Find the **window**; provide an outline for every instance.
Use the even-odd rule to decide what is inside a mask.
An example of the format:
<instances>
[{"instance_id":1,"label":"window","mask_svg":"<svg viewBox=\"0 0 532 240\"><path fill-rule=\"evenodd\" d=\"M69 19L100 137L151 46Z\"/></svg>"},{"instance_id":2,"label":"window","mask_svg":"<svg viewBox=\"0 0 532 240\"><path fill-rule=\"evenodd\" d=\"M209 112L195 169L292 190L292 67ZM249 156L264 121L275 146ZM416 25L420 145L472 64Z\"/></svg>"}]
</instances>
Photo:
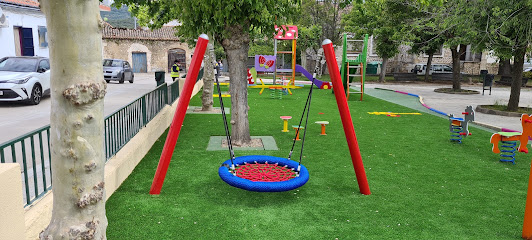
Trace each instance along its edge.
<instances>
[{"instance_id":1,"label":"window","mask_svg":"<svg viewBox=\"0 0 532 240\"><path fill-rule=\"evenodd\" d=\"M42 69L49 70L50 68L49 61L47 60L41 60L39 64L39 68Z\"/></svg>"},{"instance_id":2,"label":"window","mask_svg":"<svg viewBox=\"0 0 532 240\"><path fill-rule=\"evenodd\" d=\"M440 65L433 65L433 69L431 70L436 71L442 71L442 66Z\"/></svg>"},{"instance_id":3,"label":"window","mask_svg":"<svg viewBox=\"0 0 532 240\"><path fill-rule=\"evenodd\" d=\"M122 62L121 60L105 59L103 63L103 66L106 67L118 67L122 66Z\"/></svg>"},{"instance_id":4,"label":"window","mask_svg":"<svg viewBox=\"0 0 532 240\"><path fill-rule=\"evenodd\" d=\"M433 57L443 57L443 45L442 45L434 52ZM424 57L428 57L428 55L426 54L424 54Z\"/></svg>"},{"instance_id":5,"label":"window","mask_svg":"<svg viewBox=\"0 0 532 240\"><path fill-rule=\"evenodd\" d=\"M0 65L0 71L25 72L35 72L37 67L37 59L27 58L5 58L1 60Z\"/></svg>"},{"instance_id":6,"label":"window","mask_svg":"<svg viewBox=\"0 0 532 240\"><path fill-rule=\"evenodd\" d=\"M465 53L464 54L460 56L460 60L468 62L480 62L482 57L482 53L478 53L472 52L471 45L466 45L468 46L462 45L459 46L461 47L465 47L466 49Z\"/></svg>"},{"instance_id":7,"label":"window","mask_svg":"<svg viewBox=\"0 0 532 240\"><path fill-rule=\"evenodd\" d=\"M48 41L47 32L47 28L43 26L39 26L38 28L39 42L39 47L44 48L48 47Z\"/></svg>"}]
</instances>

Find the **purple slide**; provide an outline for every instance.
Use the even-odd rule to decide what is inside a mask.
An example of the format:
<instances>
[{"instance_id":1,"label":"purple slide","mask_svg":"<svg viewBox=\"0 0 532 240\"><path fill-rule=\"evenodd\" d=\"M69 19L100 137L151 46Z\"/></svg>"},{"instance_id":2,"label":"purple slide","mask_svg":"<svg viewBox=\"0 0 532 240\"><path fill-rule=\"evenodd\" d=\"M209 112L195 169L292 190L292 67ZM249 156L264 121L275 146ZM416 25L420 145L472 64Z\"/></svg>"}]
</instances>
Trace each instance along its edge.
<instances>
[{"instance_id":1,"label":"purple slide","mask_svg":"<svg viewBox=\"0 0 532 240\"><path fill-rule=\"evenodd\" d=\"M297 64L296 63L295 70L295 71L300 73L302 74L311 81L319 88L322 89L326 87L326 89L330 89L331 87L330 83L319 80L315 78L313 78L312 74L311 74L305 69L301 66Z\"/></svg>"}]
</instances>

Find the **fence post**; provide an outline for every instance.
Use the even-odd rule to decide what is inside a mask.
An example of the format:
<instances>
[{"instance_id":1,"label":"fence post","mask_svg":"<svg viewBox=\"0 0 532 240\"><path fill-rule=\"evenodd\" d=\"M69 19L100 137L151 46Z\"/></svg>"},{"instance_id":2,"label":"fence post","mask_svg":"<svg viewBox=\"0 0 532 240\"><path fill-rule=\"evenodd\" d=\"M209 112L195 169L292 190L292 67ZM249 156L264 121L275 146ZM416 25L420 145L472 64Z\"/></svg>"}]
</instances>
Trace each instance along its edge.
<instances>
[{"instance_id":1,"label":"fence post","mask_svg":"<svg viewBox=\"0 0 532 240\"><path fill-rule=\"evenodd\" d=\"M146 126L147 122L147 118L146 101L147 103L146 99L147 95L145 95L141 98L141 102L142 116L143 126Z\"/></svg>"},{"instance_id":2,"label":"fence post","mask_svg":"<svg viewBox=\"0 0 532 240\"><path fill-rule=\"evenodd\" d=\"M168 89L168 84L165 84L165 88L166 88L164 92L165 105L168 104L169 104L168 95L168 91L169 87Z\"/></svg>"}]
</instances>

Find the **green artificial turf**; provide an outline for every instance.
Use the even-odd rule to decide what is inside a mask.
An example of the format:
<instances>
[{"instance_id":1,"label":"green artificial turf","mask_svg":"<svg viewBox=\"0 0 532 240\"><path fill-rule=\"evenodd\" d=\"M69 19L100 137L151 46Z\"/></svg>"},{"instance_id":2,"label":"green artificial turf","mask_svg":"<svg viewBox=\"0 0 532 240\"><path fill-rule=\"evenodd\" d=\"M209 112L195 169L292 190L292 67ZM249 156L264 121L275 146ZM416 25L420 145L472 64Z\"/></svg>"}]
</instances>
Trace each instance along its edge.
<instances>
[{"instance_id":1,"label":"green artificial turf","mask_svg":"<svg viewBox=\"0 0 532 240\"><path fill-rule=\"evenodd\" d=\"M167 134L159 139L129 177L107 202L108 239L430 239L520 239L523 219L531 156L518 152L515 165L499 162L499 156L491 152L490 133L470 126L471 135L458 144L450 142L449 120L428 114L388 117L384 115L371 115L366 112L416 112L411 109L368 96L362 101L349 101L352 118L372 195L360 194L334 96L330 90L316 90L313 95L302 162L309 170L310 178L307 184L296 190L277 193L250 192L229 186L219 178L217 171L221 163L229 158L228 151L206 151L210 136L224 136L224 128L221 115L188 114L185 119L160 196L148 194ZM290 125L297 124L308 92L307 88L294 90L292 95L285 95L282 100L270 99L267 91L261 96L258 89L249 89L249 119L251 136L274 136L279 151L236 151L237 156L256 154L287 157L295 132L281 133L282 121L278 116L291 115ZM320 136L320 125L313 123L320 120L330 121L326 136ZM191 100L191 105L201 106L199 94ZM293 159L299 160L299 146L295 149ZM227 108L231 105L228 97L224 103Z\"/></svg>"}]
</instances>

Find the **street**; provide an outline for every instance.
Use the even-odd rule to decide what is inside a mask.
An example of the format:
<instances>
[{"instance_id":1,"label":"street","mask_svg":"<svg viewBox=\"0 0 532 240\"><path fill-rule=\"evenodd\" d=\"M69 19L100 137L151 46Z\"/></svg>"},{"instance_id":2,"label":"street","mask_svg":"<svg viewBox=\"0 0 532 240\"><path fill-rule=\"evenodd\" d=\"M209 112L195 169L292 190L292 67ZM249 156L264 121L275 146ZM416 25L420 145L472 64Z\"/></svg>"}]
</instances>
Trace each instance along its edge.
<instances>
[{"instance_id":1,"label":"street","mask_svg":"<svg viewBox=\"0 0 532 240\"><path fill-rule=\"evenodd\" d=\"M24 102L0 102L0 145L4 143L27 133L31 131L50 124L50 118L51 98L48 96L43 98L39 105L29 105ZM113 81L107 84L107 91L104 102L104 116L107 116L120 108L152 90L156 87L156 82L154 77L154 73L136 73L134 83L126 82L122 84ZM165 74L165 80L169 85L172 81L169 74Z\"/></svg>"}]
</instances>

